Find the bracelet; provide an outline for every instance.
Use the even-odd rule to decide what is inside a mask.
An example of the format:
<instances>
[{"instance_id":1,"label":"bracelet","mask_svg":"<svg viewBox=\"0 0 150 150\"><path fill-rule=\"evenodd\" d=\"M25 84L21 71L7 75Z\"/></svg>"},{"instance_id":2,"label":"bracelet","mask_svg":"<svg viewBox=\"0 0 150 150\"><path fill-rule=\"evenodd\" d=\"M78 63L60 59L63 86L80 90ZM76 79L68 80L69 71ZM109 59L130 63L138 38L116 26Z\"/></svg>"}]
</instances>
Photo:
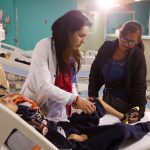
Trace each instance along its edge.
<instances>
[{"instance_id":1,"label":"bracelet","mask_svg":"<svg viewBox=\"0 0 150 150\"><path fill-rule=\"evenodd\" d=\"M77 106L76 105L79 99L79 96L77 96L75 100L73 102L73 106Z\"/></svg>"}]
</instances>

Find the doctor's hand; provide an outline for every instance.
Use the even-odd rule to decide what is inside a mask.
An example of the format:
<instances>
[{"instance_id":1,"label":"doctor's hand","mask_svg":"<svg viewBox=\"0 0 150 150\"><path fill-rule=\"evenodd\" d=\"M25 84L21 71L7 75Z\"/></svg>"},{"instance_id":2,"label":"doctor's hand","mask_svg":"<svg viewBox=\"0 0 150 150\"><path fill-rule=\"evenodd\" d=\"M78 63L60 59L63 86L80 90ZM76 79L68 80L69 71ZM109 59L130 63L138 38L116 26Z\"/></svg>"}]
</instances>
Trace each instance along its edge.
<instances>
[{"instance_id":1,"label":"doctor's hand","mask_svg":"<svg viewBox=\"0 0 150 150\"><path fill-rule=\"evenodd\" d=\"M74 105L76 109L80 109L84 112L83 113L87 114L91 114L95 112L96 110L95 104L90 101L83 98L77 97L74 102Z\"/></svg>"}]
</instances>

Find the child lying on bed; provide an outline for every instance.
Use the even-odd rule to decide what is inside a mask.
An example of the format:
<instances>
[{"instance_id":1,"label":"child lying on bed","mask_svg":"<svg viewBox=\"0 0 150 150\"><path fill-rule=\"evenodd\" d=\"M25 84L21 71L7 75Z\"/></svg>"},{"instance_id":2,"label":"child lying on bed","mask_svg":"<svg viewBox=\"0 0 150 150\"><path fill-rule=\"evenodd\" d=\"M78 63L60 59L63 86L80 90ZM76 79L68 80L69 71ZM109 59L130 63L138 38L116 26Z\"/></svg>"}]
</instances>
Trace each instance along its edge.
<instances>
[{"instance_id":1,"label":"child lying on bed","mask_svg":"<svg viewBox=\"0 0 150 150\"><path fill-rule=\"evenodd\" d=\"M105 114L105 110L112 114L121 119L124 115L116 111L106 104L101 100L94 99L93 102L95 103L97 111L93 114L89 116L82 113L80 114L75 113L69 118L70 122L60 122L56 123L52 121L48 121L40 111L36 103L31 100L26 98L19 94L8 94L0 99L1 104L2 103L10 109L15 112L22 118L26 121L33 126L56 146L59 148L86 149L94 149L100 150L98 149L104 150L109 148L115 148L119 146L121 142L131 137L136 140L142 138L146 133L150 131L150 123L148 122L143 123L139 123L135 125L127 125L120 123L112 125L102 126L98 126L100 118ZM95 145L94 144L95 142L100 143Z\"/></svg>"},{"instance_id":2,"label":"child lying on bed","mask_svg":"<svg viewBox=\"0 0 150 150\"><path fill-rule=\"evenodd\" d=\"M36 126L36 129L41 130L42 130L42 126L43 128L47 123L46 124L47 120L45 116L44 116L37 105L34 101L27 98L26 98L20 94L8 94L0 98L0 103L4 104L7 107L14 112L15 112L22 118L26 121L35 126ZM105 115L106 112L115 116L120 119L121 119L125 116L123 114L115 110L102 100L95 100L102 105L99 111L100 115L99 114L98 119ZM99 123L98 121L95 125L97 126ZM77 113L74 113L73 116L77 115ZM72 117L69 118L69 119L70 120ZM43 133L42 133L43 135L45 134ZM94 100L93 101L94 103ZM32 117L33 116L35 117Z\"/></svg>"}]
</instances>

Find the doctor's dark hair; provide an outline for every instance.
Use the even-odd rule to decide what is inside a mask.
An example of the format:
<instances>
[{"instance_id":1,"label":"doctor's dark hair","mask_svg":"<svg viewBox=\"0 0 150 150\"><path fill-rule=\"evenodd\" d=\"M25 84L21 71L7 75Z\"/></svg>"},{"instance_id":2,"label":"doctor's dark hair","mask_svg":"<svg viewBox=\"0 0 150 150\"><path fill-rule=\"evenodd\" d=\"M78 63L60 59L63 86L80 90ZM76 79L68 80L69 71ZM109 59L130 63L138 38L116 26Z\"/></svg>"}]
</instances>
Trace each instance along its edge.
<instances>
[{"instance_id":1,"label":"doctor's dark hair","mask_svg":"<svg viewBox=\"0 0 150 150\"><path fill-rule=\"evenodd\" d=\"M120 30L120 35L121 37L125 37L130 33L137 33L139 36L138 43L136 44L144 53L144 45L141 38L142 34L142 28L140 24L138 22L134 21L131 21L127 22L124 24Z\"/></svg>"},{"instance_id":2,"label":"doctor's dark hair","mask_svg":"<svg viewBox=\"0 0 150 150\"><path fill-rule=\"evenodd\" d=\"M60 72L64 72L67 65L68 65L70 56L71 57L73 57L74 61L73 65L77 70L77 72L80 68L80 64L81 58L79 50L74 51L70 49L67 51L70 45L70 38L73 33L79 30L83 27L86 26L91 27L92 24L91 23L88 19L81 11L75 10L71 10L56 20L53 24L51 29L52 29L52 49L56 51L56 55L58 66Z\"/></svg>"}]
</instances>

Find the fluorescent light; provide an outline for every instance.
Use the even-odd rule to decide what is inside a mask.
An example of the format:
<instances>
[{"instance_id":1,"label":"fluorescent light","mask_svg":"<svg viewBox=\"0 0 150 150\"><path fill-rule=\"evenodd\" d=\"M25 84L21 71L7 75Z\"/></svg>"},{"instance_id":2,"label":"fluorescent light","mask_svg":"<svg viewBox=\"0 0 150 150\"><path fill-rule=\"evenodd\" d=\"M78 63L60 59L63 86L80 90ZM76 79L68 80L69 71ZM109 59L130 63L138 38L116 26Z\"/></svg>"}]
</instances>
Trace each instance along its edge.
<instances>
[{"instance_id":1,"label":"fluorescent light","mask_svg":"<svg viewBox=\"0 0 150 150\"><path fill-rule=\"evenodd\" d=\"M120 4L116 4L113 6L118 7L120 6Z\"/></svg>"},{"instance_id":2,"label":"fluorescent light","mask_svg":"<svg viewBox=\"0 0 150 150\"><path fill-rule=\"evenodd\" d=\"M114 6L116 1L117 0L99 0L99 4L101 8L106 9L106 10Z\"/></svg>"}]
</instances>

